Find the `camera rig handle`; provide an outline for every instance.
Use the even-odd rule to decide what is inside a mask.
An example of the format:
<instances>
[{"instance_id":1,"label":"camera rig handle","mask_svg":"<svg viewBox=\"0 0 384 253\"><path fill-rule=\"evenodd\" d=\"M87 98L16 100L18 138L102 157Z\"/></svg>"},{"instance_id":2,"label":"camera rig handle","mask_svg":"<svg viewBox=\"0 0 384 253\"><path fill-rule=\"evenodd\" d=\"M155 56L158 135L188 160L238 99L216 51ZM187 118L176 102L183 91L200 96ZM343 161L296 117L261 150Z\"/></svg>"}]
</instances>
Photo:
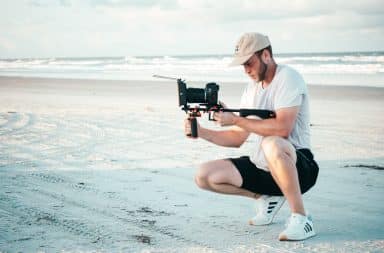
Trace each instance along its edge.
<instances>
[{"instance_id":1,"label":"camera rig handle","mask_svg":"<svg viewBox=\"0 0 384 253\"><path fill-rule=\"evenodd\" d=\"M189 134L186 135L189 136L196 138L198 137L198 134L197 121L196 117L201 117L201 112L200 112L198 107L194 108L191 108L191 110L186 110L186 111L188 114L188 118L190 122L191 129L191 133Z\"/></svg>"},{"instance_id":2,"label":"camera rig handle","mask_svg":"<svg viewBox=\"0 0 384 253\"><path fill-rule=\"evenodd\" d=\"M257 116L261 118L262 119L275 118L276 116L275 112L270 110L260 109L224 109L221 111L238 112L241 117L253 116Z\"/></svg>"}]
</instances>

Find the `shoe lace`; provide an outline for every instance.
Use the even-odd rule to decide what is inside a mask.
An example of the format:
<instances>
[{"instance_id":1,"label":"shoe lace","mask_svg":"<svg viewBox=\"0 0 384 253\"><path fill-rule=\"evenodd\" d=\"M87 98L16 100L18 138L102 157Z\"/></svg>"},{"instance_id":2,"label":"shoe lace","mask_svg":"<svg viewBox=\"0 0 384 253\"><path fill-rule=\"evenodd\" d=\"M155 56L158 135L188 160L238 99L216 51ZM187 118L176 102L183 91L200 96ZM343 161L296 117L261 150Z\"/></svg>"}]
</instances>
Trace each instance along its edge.
<instances>
[{"instance_id":1,"label":"shoe lace","mask_svg":"<svg viewBox=\"0 0 384 253\"><path fill-rule=\"evenodd\" d=\"M298 220L294 215L291 215L287 220L285 224L285 227L290 227L292 225L300 224L299 218Z\"/></svg>"}]
</instances>

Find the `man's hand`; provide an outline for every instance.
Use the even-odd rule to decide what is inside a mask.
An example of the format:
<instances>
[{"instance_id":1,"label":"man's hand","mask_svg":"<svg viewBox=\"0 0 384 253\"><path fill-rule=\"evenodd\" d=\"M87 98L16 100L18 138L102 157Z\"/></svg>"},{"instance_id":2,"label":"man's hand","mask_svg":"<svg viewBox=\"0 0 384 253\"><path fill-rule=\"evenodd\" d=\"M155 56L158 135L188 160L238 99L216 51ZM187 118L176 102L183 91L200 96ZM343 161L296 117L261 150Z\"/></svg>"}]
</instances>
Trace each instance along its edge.
<instances>
[{"instance_id":1,"label":"man's hand","mask_svg":"<svg viewBox=\"0 0 384 253\"><path fill-rule=\"evenodd\" d=\"M213 115L213 117L220 126L231 126L235 124L236 117L238 117L237 115L231 112L223 112L219 111L221 112L215 112ZM220 101L220 105L221 104L223 108L227 108L225 104L224 103Z\"/></svg>"}]
</instances>

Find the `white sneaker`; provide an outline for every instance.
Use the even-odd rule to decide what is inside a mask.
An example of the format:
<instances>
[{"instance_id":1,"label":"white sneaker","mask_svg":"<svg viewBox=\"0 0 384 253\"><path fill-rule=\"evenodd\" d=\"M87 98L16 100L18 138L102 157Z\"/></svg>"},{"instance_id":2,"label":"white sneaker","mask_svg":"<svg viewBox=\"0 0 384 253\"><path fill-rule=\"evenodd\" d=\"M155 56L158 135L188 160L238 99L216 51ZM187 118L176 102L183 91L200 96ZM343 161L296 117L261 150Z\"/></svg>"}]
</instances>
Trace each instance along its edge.
<instances>
[{"instance_id":1,"label":"white sneaker","mask_svg":"<svg viewBox=\"0 0 384 253\"><path fill-rule=\"evenodd\" d=\"M292 214L288 221L286 229L282 232L280 233L279 238L280 241L286 241L290 240L294 241L299 240L303 240L312 237L316 235L313 225L313 223L312 218L308 215L309 216L304 216L300 214L294 213L292 213Z\"/></svg>"},{"instance_id":2,"label":"white sneaker","mask_svg":"<svg viewBox=\"0 0 384 253\"><path fill-rule=\"evenodd\" d=\"M270 224L280 208L283 204L285 200L286 199L282 196L274 196L262 195L261 197L256 200L256 204L257 212L256 216L252 218L249 222L250 225L255 225L257 226Z\"/></svg>"}]
</instances>

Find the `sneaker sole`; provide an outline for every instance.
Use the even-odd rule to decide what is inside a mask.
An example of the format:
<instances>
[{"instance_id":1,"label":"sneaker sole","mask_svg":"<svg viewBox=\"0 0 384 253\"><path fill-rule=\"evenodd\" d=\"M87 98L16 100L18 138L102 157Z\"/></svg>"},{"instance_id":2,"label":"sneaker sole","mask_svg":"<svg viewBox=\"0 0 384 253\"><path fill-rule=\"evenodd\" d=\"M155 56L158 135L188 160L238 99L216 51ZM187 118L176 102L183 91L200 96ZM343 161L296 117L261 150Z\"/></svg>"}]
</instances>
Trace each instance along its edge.
<instances>
[{"instance_id":1,"label":"sneaker sole","mask_svg":"<svg viewBox=\"0 0 384 253\"><path fill-rule=\"evenodd\" d=\"M279 237L279 241L300 241L308 239L313 237L317 234L315 233L312 234L307 237L298 239L290 239L285 236L286 235Z\"/></svg>"}]
</instances>

